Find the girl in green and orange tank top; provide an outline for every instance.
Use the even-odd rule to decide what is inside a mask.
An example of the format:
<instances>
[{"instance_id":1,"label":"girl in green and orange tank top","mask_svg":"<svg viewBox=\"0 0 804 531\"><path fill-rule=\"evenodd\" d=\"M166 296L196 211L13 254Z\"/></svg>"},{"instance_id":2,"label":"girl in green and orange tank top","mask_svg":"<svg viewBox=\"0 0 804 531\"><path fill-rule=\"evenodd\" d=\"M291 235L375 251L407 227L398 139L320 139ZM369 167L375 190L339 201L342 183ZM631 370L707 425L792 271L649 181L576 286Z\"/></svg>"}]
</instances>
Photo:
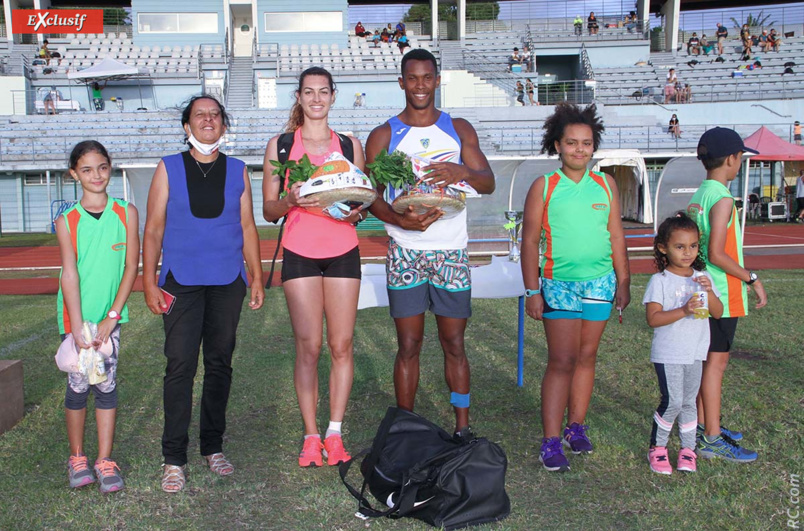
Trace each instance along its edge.
<instances>
[{"instance_id":1,"label":"girl in green and orange tank top","mask_svg":"<svg viewBox=\"0 0 804 531\"><path fill-rule=\"evenodd\" d=\"M597 350L613 304L622 312L630 300L630 277L621 222L617 187L612 177L586 169L599 145L604 128L593 104L584 109L571 104L559 104L554 114L545 121L541 152L560 156L561 167L552 174L537 178L531 187L525 203L522 254L522 270L526 293L526 312L534 319L543 321L548 347L548 364L542 383L542 421L544 431L540 459L548 471L565 471L570 468L562 447L567 446L574 454L592 453L593 447L586 434L585 418L593 388ZM565 410L569 410L562 434ZM540 246L544 256L540 264Z\"/></svg>"},{"instance_id":2,"label":"girl in green and orange tank top","mask_svg":"<svg viewBox=\"0 0 804 531\"><path fill-rule=\"evenodd\" d=\"M125 201L109 197L106 192L111 176L111 160L106 150L98 141L82 141L74 147L70 156L70 174L82 187L82 199L55 221L62 263L57 304L58 325L63 339L71 334L73 343L65 342L61 348L74 349L92 347L111 354L104 361L105 380L91 385L88 376L78 372L69 372L65 400L65 413L70 453L68 464L68 477L70 488L82 487L98 481L101 493L120 491L124 486L119 467L111 458L117 407L116 373L119 345L120 324L128 321L127 301L138 273L139 251L138 216L136 208ZM95 413L98 436L98 454L92 471L83 450L83 440L87 400L91 389L95 397ZM89 344L81 332L85 321L97 324L97 332Z\"/></svg>"}]
</instances>

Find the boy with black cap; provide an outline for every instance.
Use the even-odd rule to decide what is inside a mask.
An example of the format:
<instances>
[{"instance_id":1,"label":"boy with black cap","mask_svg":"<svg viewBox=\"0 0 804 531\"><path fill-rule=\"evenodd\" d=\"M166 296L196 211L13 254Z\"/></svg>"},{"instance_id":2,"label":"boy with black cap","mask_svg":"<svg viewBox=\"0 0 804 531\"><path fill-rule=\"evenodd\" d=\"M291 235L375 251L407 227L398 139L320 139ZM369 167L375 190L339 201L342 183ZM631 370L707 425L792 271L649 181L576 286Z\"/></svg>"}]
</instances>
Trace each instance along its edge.
<instances>
[{"instance_id":1,"label":"boy with black cap","mask_svg":"<svg viewBox=\"0 0 804 531\"><path fill-rule=\"evenodd\" d=\"M767 305L767 297L762 283L754 273L743 268L742 235L734 200L727 186L736 176L741 166L744 153L759 153L746 147L738 133L730 129L716 127L705 132L700 139L697 150L698 156L707 171L707 176L691 200L687 210L690 217L696 221L701 232L700 245L706 266L723 301L724 310L721 319L709 318L710 344L707 358L703 365L702 381L698 398L698 456L704 458L721 458L736 462L750 462L757 459L757 453L740 447L735 441L742 439L742 434L720 426L722 380L728 361L739 317L747 315L748 309L747 286L751 286L757 297L756 309Z\"/></svg>"}]
</instances>

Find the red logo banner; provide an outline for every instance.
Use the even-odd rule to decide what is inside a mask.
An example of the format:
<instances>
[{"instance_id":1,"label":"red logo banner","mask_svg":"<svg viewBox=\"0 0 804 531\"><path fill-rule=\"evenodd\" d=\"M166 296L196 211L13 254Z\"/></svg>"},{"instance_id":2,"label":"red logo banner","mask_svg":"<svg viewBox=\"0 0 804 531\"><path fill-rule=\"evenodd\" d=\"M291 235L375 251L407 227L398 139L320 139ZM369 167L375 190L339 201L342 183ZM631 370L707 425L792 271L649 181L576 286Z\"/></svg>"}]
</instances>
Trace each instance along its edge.
<instances>
[{"instance_id":1,"label":"red logo banner","mask_svg":"<svg viewBox=\"0 0 804 531\"><path fill-rule=\"evenodd\" d=\"M73 33L77 34L96 33L103 33L103 9L52 9L48 10L14 9L12 13L12 33L17 34L30 34Z\"/></svg>"}]
</instances>

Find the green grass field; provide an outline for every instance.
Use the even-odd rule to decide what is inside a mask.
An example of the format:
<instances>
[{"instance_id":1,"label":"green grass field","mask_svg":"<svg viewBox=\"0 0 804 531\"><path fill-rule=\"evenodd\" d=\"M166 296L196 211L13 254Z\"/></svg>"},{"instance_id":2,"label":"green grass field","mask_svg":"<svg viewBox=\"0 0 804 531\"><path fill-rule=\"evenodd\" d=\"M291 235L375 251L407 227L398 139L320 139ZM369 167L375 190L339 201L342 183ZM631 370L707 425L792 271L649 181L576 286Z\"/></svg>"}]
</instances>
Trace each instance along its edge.
<instances>
[{"instance_id":1,"label":"green grass field","mask_svg":"<svg viewBox=\"0 0 804 531\"><path fill-rule=\"evenodd\" d=\"M472 368L472 423L477 433L501 444L508 456L507 490L513 504L510 518L484 529L601 528L665 529L783 529L787 524L792 475L804 472L802 434L804 415L804 384L801 294L804 290L804 271L776 271L763 274L770 298L770 306L740 321L736 349L724 384L724 424L745 431L745 445L759 451L759 461L749 465L700 460L698 474L662 476L650 472L646 459L652 412L660 398L649 358L650 334L640 302L648 276L634 278L633 305L625 312L622 326L612 319L600 347L596 387L587 421L597 449L593 455L571 458L572 472L559 476L544 471L539 462L539 384L545 363L545 343L541 324L527 320L525 388L516 387L516 300L476 300L466 340ZM197 407L190 433L191 458L186 491L175 496L160 491L163 356L161 320L148 312L138 292L131 297L131 322L123 328L119 373L120 403L114 456L121 465L128 489L103 497L94 486L71 492L66 481L67 440L63 418L64 376L52 362L58 343L54 296L0 296L0 359L24 359L26 415L19 425L0 437L0 530L45 529L366 529L425 529L414 520L364 522L354 517L357 505L340 482L335 468L301 469L296 464L302 425L292 384L293 341L282 290L271 289L262 311L243 310L235 359L225 452L238 469L230 478L216 478L203 467L197 448ZM386 308L360 311L356 331L356 378L344 426L346 446L354 453L369 445L387 406L393 404L392 364L397 340ZM416 411L450 429L453 423L433 319L428 320ZM322 358L320 426L326 428L328 359ZM87 454L94 460L96 445L92 405L87 425ZM673 464L678 445L675 435L670 445Z\"/></svg>"}]
</instances>

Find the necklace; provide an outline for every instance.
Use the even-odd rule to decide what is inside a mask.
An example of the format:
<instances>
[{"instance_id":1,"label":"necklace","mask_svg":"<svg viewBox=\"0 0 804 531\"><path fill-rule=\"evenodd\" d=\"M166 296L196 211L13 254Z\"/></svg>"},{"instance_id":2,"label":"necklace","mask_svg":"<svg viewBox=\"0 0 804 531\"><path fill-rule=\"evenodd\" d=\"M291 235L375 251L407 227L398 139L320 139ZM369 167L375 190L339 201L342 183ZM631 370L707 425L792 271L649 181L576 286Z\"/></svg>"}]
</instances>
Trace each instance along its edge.
<instances>
[{"instance_id":1,"label":"necklace","mask_svg":"<svg viewBox=\"0 0 804 531\"><path fill-rule=\"evenodd\" d=\"M206 172L202 169L201 165L198 160L193 157L192 157L201 173L202 173L204 178L206 178L209 173L211 172L219 158L219 155L211 164L209 168Z\"/></svg>"}]
</instances>

